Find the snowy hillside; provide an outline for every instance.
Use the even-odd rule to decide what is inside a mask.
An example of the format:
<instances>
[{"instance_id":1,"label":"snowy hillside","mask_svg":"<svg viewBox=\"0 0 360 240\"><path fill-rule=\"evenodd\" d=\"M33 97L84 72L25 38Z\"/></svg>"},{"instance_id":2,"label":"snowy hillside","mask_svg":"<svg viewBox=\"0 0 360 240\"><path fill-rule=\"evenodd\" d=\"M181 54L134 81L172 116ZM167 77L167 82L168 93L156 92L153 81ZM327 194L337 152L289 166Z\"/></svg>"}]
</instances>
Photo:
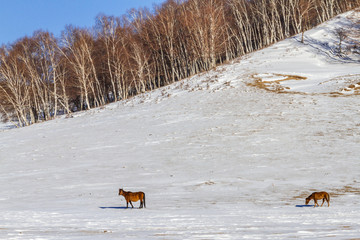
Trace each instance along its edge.
<instances>
[{"instance_id":1,"label":"snowy hillside","mask_svg":"<svg viewBox=\"0 0 360 240\"><path fill-rule=\"evenodd\" d=\"M360 237L360 187L359 183L360 161L360 101L357 88L360 83L359 55L354 52L339 57L336 48L338 41L334 30L340 28L357 28L350 20L360 18L360 13L350 12L306 33L304 44L300 42L301 36L297 36L213 70L164 88L103 108L74 114L72 118L61 118L19 129L9 129L9 125L2 125L0 136L0 239L274 239L306 238L353 239ZM131 191L145 191L147 209L125 209L126 203L123 197L117 195L119 187ZM314 191L329 191L331 199L329 207L316 208L304 206L306 197Z\"/></svg>"},{"instance_id":2,"label":"snowy hillside","mask_svg":"<svg viewBox=\"0 0 360 240\"><path fill-rule=\"evenodd\" d=\"M360 49L351 47L356 41L359 45L360 37L360 12L344 14L312 30L305 33L304 40L304 44L301 43L301 34L295 37L277 44L256 54L245 61L250 72L254 72L253 76L258 82L262 82L265 88L282 92L290 92L307 93L339 95L359 94L360 78L359 72L360 54ZM347 36L346 41L342 42L340 53L338 31L342 31L347 32Z\"/></svg>"}]
</instances>

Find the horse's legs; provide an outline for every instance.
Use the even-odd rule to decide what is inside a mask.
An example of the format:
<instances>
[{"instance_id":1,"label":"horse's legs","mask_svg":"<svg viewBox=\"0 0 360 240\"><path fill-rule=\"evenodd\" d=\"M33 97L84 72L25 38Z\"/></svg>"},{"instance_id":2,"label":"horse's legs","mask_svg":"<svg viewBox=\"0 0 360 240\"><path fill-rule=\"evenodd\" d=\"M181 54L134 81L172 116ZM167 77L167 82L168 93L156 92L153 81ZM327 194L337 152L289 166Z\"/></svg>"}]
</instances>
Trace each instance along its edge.
<instances>
[{"instance_id":1,"label":"horse's legs","mask_svg":"<svg viewBox=\"0 0 360 240\"><path fill-rule=\"evenodd\" d=\"M316 199L314 199L314 207L319 206L319 204L318 204Z\"/></svg>"},{"instance_id":2,"label":"horse's legs","mask_svg":"<svg viewBox=\"0 0 360 240\"><path fill-rule=\"evenodd\" d=\"M322 207L324 203L326 198L321 199L323 200L321 207Z\"/></svg>"},{"instance_id":3,"label":"horse's legs","mask_svg":"<svg viewBox=\"0 0 360 240\"><path fill-rule=\"evenodd\" d=\"M129 201L132 207L133 209L133 205L131 201Z\"/></svg>"},{"instance_id":4,"label":"horse's legs","mask_svg":"<svg viewBox=\"0 0 360 240\"><path fill-rule=\"evenodd\" d=\"M144 201L140 200L140 204L139 208L143 208L143 202Z\"/></svg>"},{"instance_id":5,"label":"horse's legs","mask_svg":"<svg viewBox=\"0 0 360 240\"><path fill-rule=\"evenodd\" d=\"M128 204L129 202L127 200L126 204L127 202L126 208L128 208Z\"/></svg>"}]
</instances>

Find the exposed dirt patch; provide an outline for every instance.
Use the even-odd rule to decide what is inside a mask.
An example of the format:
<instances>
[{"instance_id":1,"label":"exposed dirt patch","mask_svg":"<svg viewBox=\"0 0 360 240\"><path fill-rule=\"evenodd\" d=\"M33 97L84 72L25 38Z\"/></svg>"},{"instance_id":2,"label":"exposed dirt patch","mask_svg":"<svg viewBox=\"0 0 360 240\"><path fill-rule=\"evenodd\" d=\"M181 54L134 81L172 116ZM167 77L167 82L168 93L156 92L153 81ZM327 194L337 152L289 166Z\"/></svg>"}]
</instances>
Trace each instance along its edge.
<instances>
[{"instance_id":1,"label":"exposed dirt patch","mask_svg":"<svg viewBox=\"0 0 360 240\"><path fill-rule=\"evenodd\" d=\"M335 78L321 84L326 84L329 82L334 82L339 83L339 90L334 91L330 93L332 97L345 96L360 95L360 74L355 74L357 75L348 75L342 76Z\"/></svg>"},{"instance_id":2,"label":"exposed dirt patch","mask_svg":"<svg viewBox=\"0 0 360 240\"><path fill-rule=\"evenodd\" d=\"M347 92L347 94L360 95L360 82L353 84L351 84L347 87L342 89L341 92Z\"/></svg>"},{"instance_id":3,"label":"exposed dirt patch","mask_svg":"<svg viewBox=\"0 0 360 240\"><path fill-rule=\"evenodd\" d=\"M201 183L196 185L197 187L206 186L210 186L215 184L215 182L211 181L207 181L203 183Z\"/></svg>"},{"instance_id":4,"label":"exposed dirt patch","mask_svg":"<svg viewBox=\"0 0 360 240\"><path fill-rule=\"evenodd\" d=\"M348 230L353 228L350 226L346 226L348 225L344 226L341 226L342 229L348 229Z\"/></svg>"},{"instance_id":5,"label":"exposed dirt patch","mask_svg":"<svg viewBox=\"0 0 360 240\"><path fill-rule=\"evenodd\" d=\"M328 190L330 191L324 190L327 191L329 194L331 199L333 197L335 198L339 196L345 195L351 193L351 194L360 195L360 187L350 186L351 185L347 185L341 188L335 188ZM307 191L303 191L298 194L291 197L291 200L297 200L301 199L305 200L311 193L321 190L315 189L310 189Z\"/></svg>"},{"instance_id":6,"label":"exposed dirt patch","mask_svg":"<svg viewBox=\"0 0 360 240\"><path fill-rule=\"evenodd\" d=\"M327 92L317 93L310 93L304 92L294 91L289 87L284 84L284 82L289 81L298 81L307 80L307 78L302 76L271 73L267 73L263 74L254 74L250 76L251 82L247 83L247 85L258 88L273 92L280 93L296 94L309 95L328 95L334 97L360 95L360 75L349 75L337 77L333 79L321 83L318 85L332 85L333 90Z\"/></svg>"},{"instance_id":7,"label":"exposed dirt patch","mask_svg":"<svg viewBox=\"0 0 360 240\"><path fill-rule=\"evenodd\" d=\"M267 74L254 74L250 77L255 80L250 83L248 83L248 85L256 87L267 90L272 92L283 93L289 93L290 87L286 87L281 85L281 82L293 80L298 81L302 80L306 80L308 78L302 76L294 75L279 74L273 73L269 73ZM293 93L303 94L305 93L295 92L290 92Z\"/></svg>"},{"instance_id":8,"label":"exposed dirt patch","mask_svg":"<svg viewBox=\"0 0 360 240\"><path fill-rule=\"evenodd\" d=\"M351 193L351 194L360 195L360 187L356 187L348 185L345 186L341 188L333 189L332 190L330 195L335 197L348 194Z\"/></svg>"},{"instance_id":9,"label":"exposed dirt patch","mask_svg":"<svg viewBox=\"0 0 360 240\"><path fill-rule=\"evenodd\" d=\"M296 195L292 197L291 196L291 200L295 200L302 199L305 201L305 197L306 198L312 193L318 190L313 189L310 189L307 191L303 191L299 193L301 194Z\"/></svg>"}]
</instances>

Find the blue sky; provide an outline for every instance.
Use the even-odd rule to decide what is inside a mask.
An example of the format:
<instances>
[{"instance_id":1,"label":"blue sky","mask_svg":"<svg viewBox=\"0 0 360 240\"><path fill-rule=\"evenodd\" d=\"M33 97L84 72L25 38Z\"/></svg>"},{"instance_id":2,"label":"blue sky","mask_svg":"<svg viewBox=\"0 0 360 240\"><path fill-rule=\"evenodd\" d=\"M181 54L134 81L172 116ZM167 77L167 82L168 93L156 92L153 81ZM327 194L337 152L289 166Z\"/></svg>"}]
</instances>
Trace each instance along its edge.
<instances>
[{"instance_id":1,"label":"blue sky","mask_svg":"<svg viewBox=\"0 0 360 240\"><path fill-rule=\"evenodd\" d=\"M70 24L75 26L84 27L92 27L95 23L95 18L100 12L109 15L120 16L132 8L147 7L152 9L153 4L161 4L166 0L0 0L0 45L5 44L12 43L18 39L27 36L32 36L33 32L40 29L49 31L55 34L55 36L59 36L66 25Z\"/></svg>"}]
</instances>

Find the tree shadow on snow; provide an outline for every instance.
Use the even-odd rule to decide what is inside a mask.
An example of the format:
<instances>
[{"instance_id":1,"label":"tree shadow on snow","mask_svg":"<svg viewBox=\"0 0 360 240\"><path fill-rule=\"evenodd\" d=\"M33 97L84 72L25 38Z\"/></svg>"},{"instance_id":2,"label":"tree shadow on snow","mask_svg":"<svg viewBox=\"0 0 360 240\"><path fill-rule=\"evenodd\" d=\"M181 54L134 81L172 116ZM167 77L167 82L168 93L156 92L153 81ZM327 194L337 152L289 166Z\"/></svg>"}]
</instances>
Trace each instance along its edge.
<instances>
[{"instance_id":1,"label":"tree shadow on snow","mask_svg":"<svg viewBox=\"0 0 360 240\"><path fill-rule=\"evenodd\" d=\"M342 40L342 52L346 50L346 45L353 45L357 43L356 39L355 41L349 36L349 32L356 32L360 30L360 25L350 20L345 20L335 25L336 29L332 29L328 26L322 26L316 27L320 30L325 30L329 34L334 35L330 39L320 40L314 37L305 34L304 40L303 44L307 45L317 51L317 53L322 55L333 60L334 61L344 63L358 63L359 61L357 58L355 59L352 58L343 53L339 52L338 46L340 41L339 37L340 29L345 34L346 38ZM296 41L301 42L301 33L293 37Z\"/></svg>"}]
</instances>

